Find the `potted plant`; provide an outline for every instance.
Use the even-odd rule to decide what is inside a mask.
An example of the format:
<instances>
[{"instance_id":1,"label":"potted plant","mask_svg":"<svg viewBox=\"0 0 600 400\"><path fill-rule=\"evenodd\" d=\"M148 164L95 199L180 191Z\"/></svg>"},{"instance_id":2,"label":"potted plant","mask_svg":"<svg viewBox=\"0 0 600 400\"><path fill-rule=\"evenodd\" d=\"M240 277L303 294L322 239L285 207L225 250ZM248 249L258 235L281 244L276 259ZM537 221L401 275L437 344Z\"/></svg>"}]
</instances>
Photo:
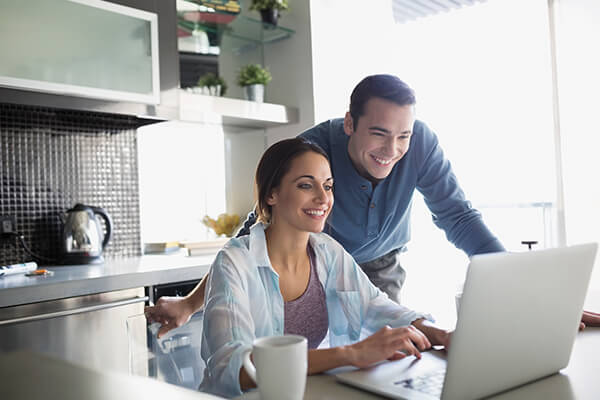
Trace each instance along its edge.
<instances>
[{"instance_id":1,"label":"potted plant","mask_svg":"<svg viewBox=\"0 0 600 400\"><path fill-rule=\"evenodd\" d=\"M250 10L258 10L261 14L261 18L263 22L271 25L276 27L278 19L280 10L288 10L288 0L252 0Z\"/></svg>"},{"instance_id":2,"label":"potted plant","mask_svg":"<svg viewBox=\"0 0 600 400\"><path fill-rule=\"evenodd\" d=\"M227 85L224 79L218 76L213 73L207 73L202 75L197 82L197 87L200 88L200 93L215 96L222 96L226 93Z\"/></svg>"},{"instance_id":3,"label":"potted plant","mask_svg":"<svg viewBox=\"0 0 600 400\"><path fill-rule=\"evenodd\" d=\"M239 72L237 80L238 85L244 88L245 98L250 101L263 102L264 96L264 86L270 82L272 78L270 72L265 68L258 64L249 64L242 67Z\"/></svg>"}]
</instances>

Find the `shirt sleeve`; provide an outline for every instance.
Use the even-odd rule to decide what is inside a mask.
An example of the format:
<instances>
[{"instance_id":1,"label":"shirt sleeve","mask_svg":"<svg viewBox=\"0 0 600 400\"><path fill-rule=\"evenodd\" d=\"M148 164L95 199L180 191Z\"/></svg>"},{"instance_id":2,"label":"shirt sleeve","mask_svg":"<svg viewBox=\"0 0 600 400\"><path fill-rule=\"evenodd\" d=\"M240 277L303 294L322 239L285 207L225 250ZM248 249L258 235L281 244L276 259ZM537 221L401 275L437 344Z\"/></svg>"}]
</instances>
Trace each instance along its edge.
<instances>
[{"instance_id":1,"label":"shirt sleeve","mask_svg":"<svg viewBox=\"0 0 600 400\"><path fill-rule=\"evenodd\" d=\"M416 121L414 126L420 128L421 141L415 144L415 150L418 154L416 167L418 172L417 183L417 189L422 193L436 225L445 232L447 238L458 248L462 249L469 257L476 254L505 251L503 246L487 227L484 223L480 213L472 207L470 202L466 198L452 170L450 162L445 158L436 136L427 126L420 121Z\"/></svg>"},{"instance_id":2,"label":"shirt sleeve","mask_svg":"<svg viewBox=\"0 0 600 400\"><path fill-rule=\"evenodd\" d=\"M239 382L239 373L242 366L242 357L246 350L251 349L254 338L254 323L250 313L250 304L242 276L235 266L228 253L231 249L221 251L213 262L207 284L206 301L204 316L202 344L201 354L207 366L200 390L222 396L229 397L237 396L242 394Z\"/></svg>"}]
</instances>

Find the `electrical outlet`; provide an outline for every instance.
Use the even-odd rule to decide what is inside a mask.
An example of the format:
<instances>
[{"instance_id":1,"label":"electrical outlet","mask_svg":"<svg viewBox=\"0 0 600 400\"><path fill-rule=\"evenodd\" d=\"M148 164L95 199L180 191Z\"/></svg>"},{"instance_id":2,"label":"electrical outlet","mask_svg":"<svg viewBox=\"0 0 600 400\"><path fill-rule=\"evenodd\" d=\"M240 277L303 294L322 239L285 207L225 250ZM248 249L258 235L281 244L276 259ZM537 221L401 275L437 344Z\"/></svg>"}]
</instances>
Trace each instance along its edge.
<instances>
[{"instance_id":1,"label":"electrical outlet","mask_svg":"<svg viewBox=\"0 0 600 400\"><path fill-rule=\"evenodd\" d=\"M5 234L11 234L15 233L16 229L16 221L14 216L8 215L3 215L1 216L0 217L0 234L4 235Z\"/></svg>"}]
</instances>

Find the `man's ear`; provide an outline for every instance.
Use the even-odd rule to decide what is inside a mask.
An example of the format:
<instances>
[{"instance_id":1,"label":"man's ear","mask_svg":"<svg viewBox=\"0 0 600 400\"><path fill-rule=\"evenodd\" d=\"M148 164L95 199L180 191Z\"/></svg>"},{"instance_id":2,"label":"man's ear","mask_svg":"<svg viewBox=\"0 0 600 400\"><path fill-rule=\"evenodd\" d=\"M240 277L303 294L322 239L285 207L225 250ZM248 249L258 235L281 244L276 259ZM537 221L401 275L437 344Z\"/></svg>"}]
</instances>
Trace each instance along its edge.
<instances>
[{"instance_id":1,"label":"man's ear","mask_svg":"<svg viewBox=\"0 0 600 400\"><path fill-rule=\"evenodd\" d=\"M350 136L353 134L354 130L354 122L350 112L346 112L344 119L344 131L346 135Z\"/></svg>"}]
</instances>

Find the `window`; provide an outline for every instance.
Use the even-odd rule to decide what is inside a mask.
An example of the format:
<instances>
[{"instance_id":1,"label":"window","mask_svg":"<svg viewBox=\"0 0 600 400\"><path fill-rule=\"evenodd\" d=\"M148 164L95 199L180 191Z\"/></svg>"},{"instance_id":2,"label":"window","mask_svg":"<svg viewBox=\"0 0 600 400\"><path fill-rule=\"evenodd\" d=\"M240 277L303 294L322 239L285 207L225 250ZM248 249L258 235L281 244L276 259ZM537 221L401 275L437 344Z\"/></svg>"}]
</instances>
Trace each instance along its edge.
<instances>
[{"instance_id":1,"label":"window","mask_svg":"<svg viewBox=\"0 0 600 400\"><path fill-rule=\"evenodd\" d=\"M525 239L539 241L538 247L549 247L556 244L555 206L556 202L556 182L548 12L547 1L491 0L483 3L396 26L397 50L395 73L415 89L417 96L417 117L427 123L438 135L441 144L467 197L482 213L487 224L509 250L522 251L527 249L520 242ZM459 271L464 271L468 261L465 255L448 243L443 233L432 224L429 212L419 195L414 198L412 239L405 260L408 278L403 298L420 309L434 310L445 307L439 314L453 314L451 298L464 277ZM428 287L439 296L423 296L417 289L423 292Z\"/></svg>"}]
</instances>

